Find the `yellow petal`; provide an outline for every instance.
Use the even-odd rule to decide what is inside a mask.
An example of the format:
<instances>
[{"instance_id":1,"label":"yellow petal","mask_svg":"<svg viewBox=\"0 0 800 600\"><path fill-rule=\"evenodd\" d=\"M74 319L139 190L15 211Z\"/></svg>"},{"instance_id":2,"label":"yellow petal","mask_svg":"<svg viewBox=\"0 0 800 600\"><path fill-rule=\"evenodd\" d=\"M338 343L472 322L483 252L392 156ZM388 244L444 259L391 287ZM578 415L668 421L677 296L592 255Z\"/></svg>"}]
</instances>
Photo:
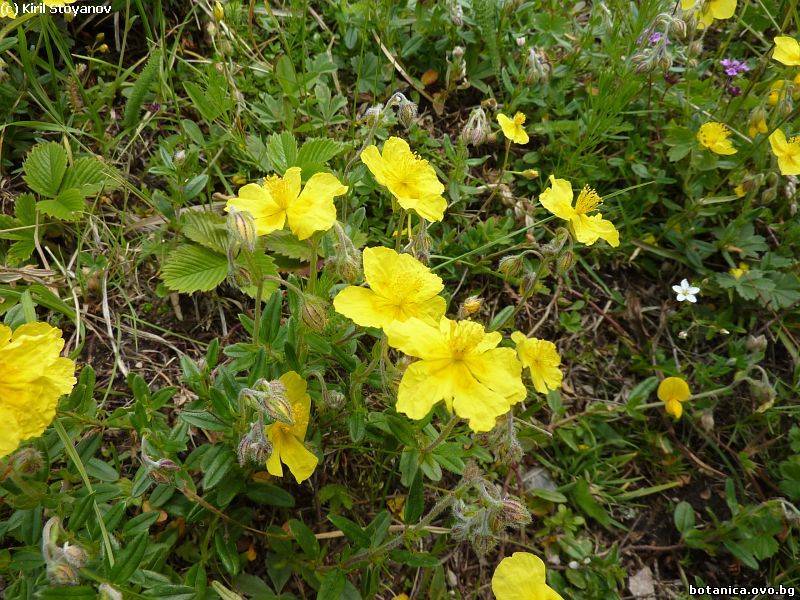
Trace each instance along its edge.
<instances>
[{"instance_id":1,"label":"yellow petal","mask_svg":"<svg viewBox=\"0 0 800 600\"><path fill-rule=\"evenodd\" d=\"M526 144L529 140L528 136L521 124L516 123L516 119L512 119L502 113L498 113L497 118L505 137L514 142L520 144ZM524 124L524 114L522 121ZM522 113L516 113L519 115Z\"/></svg>"},{"instance_id":2,"label":"yellow petal","mask_svg":"<svg viewBox=\"0 0 800 600\"><path fill-rule=\"evenodd\" d=\"M380 185L386 185L386 165L378 149L375 145L370 145L361 153L360 157L362 161L368 168Z\"/></svg>"},{"instance_id":3,"label":"yellow petal","mask_svg":"<svg viewBox=\"0 0 800 600\"><path fill-rule=\"evenodd\" d=\"M504 558L497 567L492 578L492 590L497 600L563 600L556 592L547 586L544 563L535 555L525 552L515 552L509 557Z\"/></svg>"},{"instance_id":4,"label":"yellow petal","mask_svg":"<svg viewBox=\"0 0 800 600\"><path fill-rule=\"evenodd\" d=\"M680 419L683 410L681 402L676 400L670 400L665 403L665 411L676 419Z\"/></svg>"},{"instance_id":5,"label":"yellow petal","mask_svg":"<svg viewBox=\"0 0 800 600\"><path fill-rule=\"evenodd\" d=\"M443 316L445 308L444 299L437 296L444 287L441 278L431 272L426 266L410 255L398 253L391 249L383 247L374 247L363 250L363 261L365 278L371 289L385 300L386 305L394 307L390 320L399 319L404 320L411 317L432 318L438 323L439 317Z\"/></svg>"},{"instance_id":6,"label":"yellow petal","mask_svg":"<svg viewBox=\"0 0 800 600\"><path fill-rule=\"evenodd\" d=\"M297 199L289 205L288 212L289 227L300 240L306 239L317 231L326 231L332 226L336 219L336 211L333 198L344 194L348 191L348 187L341 184L334 175L326 173L317 173L311 177Z\"/></svg>"},{"instance_id":7,"label":"yellow petal","mask_svg":"<svg viewBox=\"0 0 800 600\"><path fill-rule=\"evenodd\" d=\"M686 11L692 9L695 5L697 0L681 0L681 6L682 10Z\"/></svg>"},{"instance_id":8,"label":"yellow petal","mask_svg":"<svg viewBox=\"0 0 800 600\"><path fill-rule=\"evenodd\" d=\"M417 318L411 318L405 321L393 321L385 326L384 330L387 335L389 345L400 350L407 355L428 360L449 359L450 353L446 336L452 322L445 318L441 319L439 327Z\"/></svg>"},{"instance_id":9,"label":"yellow petal","mask_svg":"<svg viewBox=\"0 0 800 600\"><path fill-rule=\"evenodd\" d=\"M778 36L774 38L775 46L773 53L773 58L784 65L791 66L796 66L800 65L800 42L792 37L784 36Z\"/></svg>"},{"instance_id":10,"label":"yellow petal","mask_svg":"<svg viewBox=\"0 0 800 600\"><path fill-rule=\"evenodd\" d=\"M452 403L454 412L461 417L468 420L469 427L476 432L490 431L495 425L497 417L507 413L514 402L501 393L494 391L476 379L464 364L458 364L452 369L453 373L454 395Z\"/></svg>"},{"instance_id":11,"label":"yellow petal","mask_svg":"<svg viewBox=\"0 0 800 600\"><path fill-rule=\"evenodd\" d=\"M290 434L284 433L281 437L280 458L294 476L298 483L301 483L310 477L319 462L317 456L306 448L302 441Z\"/></svg>"},{"instance_id":12,"label":"yellow petal","mask_svg":"<svg viewBox=\"0 0 800 600\"><path fill-rule=\"evenodd\" d=\"M434 222L442 221L447 205L446 199L440 195L428 195L417 199L404 199L398 198L398 202L404 209L414 211L421 217L429 221Z\"/></svg>"},{"instance_id":13,"label":"yellow petal","mask_svg":"<svg viewBox=\"0 0 800 600\"><path fill-rule=\"evenodd\" d=\"M517 358L517 353L512 348L494 348L478 353L468 353L464 359L464 364L477 381L488 388L504 397L510 404L514 404L526 398L526 389L521 379L522 365Z\"/></svg>"},{"instance_id":14,"label":"yellow petal","mask_svg":"<svg viewBox=\"0 0 800 600\"><path fill-rule=\"evenodd\" d=\"M540 202L545 209L562 219L567 220L573 219L576 215L575 211L571 204L573 199L573 191L570 182L564 179L558 179L551 175L550 180L551 186L541 193L539 197Z\"/></svg>"},{"instance_id":15,"label":"yellow petal","mask_svg":"<svg viewBox=\"0 0 800 600\"><path fill-rule=\"evenodd\" d=\"M396 410L412 419L423 419L437 403L444 400L449 402L453 395L453 372L447 359L436 361L421 361L411 364L403 374L398 390Z\"/></svg>"},{"instance_id":16,"label":"yellow petal","mask_svg":"<svg viewBox=\"0 0 800 600\"><path fill-rule=\"evenodd\" d=\"M289 371L280 377L279 380L283 384L286 389L286 396L291 406L292 414L295 424L290 428L290 432L301 440L305 438L306 431L310 415L310 397L307 393L307 382L300 375L293 371Z\"/></svg>"},{"instance_id":17,"label":"yellow petal","mask_svg":"<svg viewBox=\"0 0 800 600\"><path fill-rule=\"evenodd\" d=\"M562 384L563 375L559 367L561 360L555 345L551 342L535 338L528 338L520 332L514 332L511 336L517 347L518 354L523 366L528 368L536 391L545 395L550 390L558 389Z\"/></svg>"},{"instance_id":18,"label":"yellow petal","mask_svg":"<svg viewBox=\"0 0 800 600\"><path fill-rule=\"evenodd\" d=\"M576 216L571 222L573 228L578 241L587 245L592 245L599 239L604 239L613 247L619 246L619 233L611 222L602 218L600 214L589 215L581 214Z\"/></svg>"},{"instance_id":19,"label":"yellow petal","mask_svg":"<svg viewBox=\"0 0 800 600\"><path fill-rule=\"evenodd\" d=\"M733 16L737 4L737 0L711 0L710 5L710 9L712 14L715 19L727 19Z\"/></svg>"},{"instance_id":20,"label":"yellow petal","mask_svg":"<svg viewBox=\"0 0 800 600\"><path fill-rule=\"evenodd\" d=\"M348 286L339 292L333 301L334 308L339 313L349 318L359 325L366 327L383 327L397 318L398 312L396 307L388 306L384 298L369 289L356 286Z\"/></svg>"},{"instance_id":21,"label":"yellow petal","mask_svg":"<svg viewBox=\"0 0 800 600\"><path fill-rule=\"evenodd\" d=\"M286 217L285 209L277 204L266 187L256 184L248 184L239 189L238 197L228 200L225 210L230 211L232 207L237 210L250 213L253 218L257 235L262 236L283 228Z\"/></svg>"},{"instance_id":22,"label":"yellow petal","mask_svg":"<svg viewBox=\"0 0 800 600\"><path fill-rule=\"evenodd\" d=\"M283 176L273 176L265 178L264 185L268 190L277 204L286 209L298 198L301 188L301 169L298 167L292 167L287 169Z\"/></svg>"},{"instance_id":23,"label":"yellow petal","mask_svg":"<svg viewBox=\"0 0 800 600\"><path fill-rule=\"evenodd\" d=\"M0 427L0 458L8 455L17 449L22 440L21 431L15 412L11 409L0 405L0 423L2 423L2 427Z\"/></svg>"},{"instance_id":24,"label":"yellow petal","mask_svg":"<svg viewBox=\"0 0 800 600\"><path fill-rule=\"evenodd\" d=\"M660 400L666 403L674 401L681 402L686 401L691 395L689 386L685 380L679 377L667 377L658 385L657 395Z\"/></svg>"},{"instance_id":25,"label":"yellow petal","mask_svg":"<svg viewBox=\"0 0 800 600\"><path fill-rule=\"evenodd\" d=\"M788 151L788 143L785 135L781 129L776 129L769 137L770 146L774 154L777 156L784 154Z\"/></svg>"}]
</instances>

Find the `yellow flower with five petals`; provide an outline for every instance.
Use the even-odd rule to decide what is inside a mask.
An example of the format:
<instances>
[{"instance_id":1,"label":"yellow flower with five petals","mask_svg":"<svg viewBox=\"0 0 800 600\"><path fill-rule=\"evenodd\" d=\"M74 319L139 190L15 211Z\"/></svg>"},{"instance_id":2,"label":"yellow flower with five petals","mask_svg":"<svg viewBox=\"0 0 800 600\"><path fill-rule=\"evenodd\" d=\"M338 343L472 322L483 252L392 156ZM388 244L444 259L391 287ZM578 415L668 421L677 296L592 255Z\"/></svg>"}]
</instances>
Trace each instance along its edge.
<instances>
[{"instance_id":1,"label":"yellow flower with five petals","mask_svg":"<svg viewBox=\"0 0 800 600\"><path fill-rule=\"evenodd\" d=\"M442 280L416 259L408 254L400 254L391 249L383 247L364 248L363 255L364 276L369 288L350 285L338 293L333 302L335 310L360 325L368 327L383 327L394 321L403 321L412 317L438 322L445 312L446 302L439 294L443 288Z\"/></svg>"},{"instance_id":2,"label":"yellow flower with five petals","mask_svg":"<svg viewBox=\"0 0 800 600\"><path fill-rule=\"evenodd\" d=\"M775 47L772 58L781 63L788 66L800 66L800 42L795 38L787 36L776 36L774 39Z\"/></svg>"},{"instance_id":3,"label":"yellow flower with five petals","mask_svg":"<svg viewBox=\"0 0 800 600\"><path fill-rule=\"evenodd\" d=\"M14 331L4 325L0 325L0 421L3 425L0 435L0 457L12 453L23 440L40 436L54 418L59 398L72 390L76 382L74 361L60 356L64 343L61 330L41 322L32 322L20 326Z\"/></svg>"},{"instance_id":4,"label":"yellow flower with five petals","mask_svg":"<svg viewBox=\"0 0 800 600\"><path fill-rule=\"evenodd\" d=\"M282 463L286 465L299 484L310 477L319 462L317 456L306 448L304 442L310 415L310 398L307 392L307 382L295 371L290 371L278 378L285 388L285 394L290 406L292 424L278 421L265 427L265 434L272 447L272 452L266 462L267 471L274 476L283 477Z\"/></svg>"},{"instance_id":5,"label":"yellow flower with five petals","mask_svg":"<svg viewBox=\"0 0 800 600\"><path fill-rule=\"evenodd\" d=\"M394 196L402 208L416 212L419 216L429 221L441 221L448 203L443 196L444 186L439 180L435 171L428 161L414 154L405 140L397 137L390 137L384 144L382 152L374 145L367 146L361 154L361 159L371 172L379 184L386 187Z\"/></svg>"},{"instance_id":6,"label":"yellow flower with five petals","mask_svg":"<svg viewBox=\"0 0 800 600\"><path fill-rule=\"evenodd\" d=\"M523 145L529 143L529 137L523 126L527 117L522 112L517 112L512 119L502 113L498 113L497 119L506 138L515 143Z\"/></svg>"},{"instance_id":7,"label":"yellow flower with five petals","mask_svg":"<svg viewBox=\"0 0 800 600\"><path fill-rule=\"evenodd\" d=\"M389 345L418 360L410 365L403 374L399 387L396 410L414 419L423 419L439 401L444 401L448 409L468 421L471 429L477 432L487 431L493 428L498 417L508 412L512 406L525 398L526 390L521 380L522 367L513 348L497 348L503 336L497 332L486 332L481 324L467 320L455 321L442 317L439 323L435 324L415 318L404 321L394 321L384 327Z\"/></svg>"},{"instance_id":8,"label":"yellow flower with five petals","mask_svg":"<svg viewBox=\"0 0 800 600\"><path fill-rule=\"evenodd\" d=\"M233 209L250 213L253 218L257 235L262 236L283 228L287 220L290 230L302 241L318 231L326 231L332 227L336 219L336 211L333 198L344 194L349 190L334 175L327 173L317 173L311 176L303 188L301 181L301 169L297 167L290 167L283 176L271 176L264 179L263 184L249 184L240 188L238 197L228 200L225 211Z\"/></svg>"},{"instance_id":9,"label":"yellow flower with five petals","mask_svg":"<svg viewBox=\"0 0 800 600\"><path fill-rule=\"evenodd\" d=\"M657 391L657 396L665 405L665 411L676 419L680 418L683 412L682 403L687 401L691 395L689 387L686 381L679 377L666 377L659 385Z\"/></svg>"},{"instance_id":10,"label":"yellow flower with five petals","mask_svg":"<svg viewBox=\"0 0 800 600\"><path fill-rule=\"evenodd\" d=\"M722 123L716 122L707 122L700 127L696 136L699 143L704 147L717 154L724 155L732 155L737 153L730 139L731 133L730 129Z\"/></svg>"},{"instance_id":11,"label":"yellow flower with five petals","mask_svg":"<svg viewBox=\"0 0 800 600\"><path fill-rule=\"evenodd\" d=\"M729 274L736 279L739 279L745 274L749 271L749 265L744 262L740 262L738 267L733 267L729 269Z\"/></svg>"},{"instance_id":12,"label":"yellow flower with five petals","mask_svg":"<svg viewBox=\"0 0 800 600\"><path fill-rule=\"evenodd\" d=\"M542 206L554 215L569 222L577 240L587 245L591 245L601 238L607 241L611 246L615 247L619 245L619 233L611 222L602 218L601 214L588 214L595 211L603 201L596 191L586 186L581 191L574 206L572 205L573 193L571 183L563 179L558 179L551 175L549 179L551 186L538 196Z\"/></svg>"},{"instance_id":13,"label":"yellow flower with five petals","mask_svg":"<svg viewBox=\"0 0 800 600\"><path fill-rule=\"evenodd\" d=\"M491 581L492 590L497 600L564 600L559 594L547 585L545 565L541 559L529 552L515 552L509 557L504 558L496 568Z\"/></svg>"},{"instance_id":14,"label":"yellow flower with five petals","mask_svg":"<svg viewBox=\"0 0 800 600\"><path fill-rule=\"evenodd\" d=\"M516 331L510 336L516 345L518 356L524 368L528 368L535 390L542 394L547 394L549 390L555 390L561 387L563 375L560 369L561 358L553 342L536 338L528 338L522 332Z\"/></svg>"},{"instance_id":15,"label":"yellow flower with five petals","mask_svg":"<svg viewBox=\"0 0 800 600\"><path fill-rule=\"evenodd\" d=\"M784 175L800 175L800 138L794 136L788 140L782 130L777 129L768 137L773 154L777 157L780 172Z\"/></svg>"}]
</instances>

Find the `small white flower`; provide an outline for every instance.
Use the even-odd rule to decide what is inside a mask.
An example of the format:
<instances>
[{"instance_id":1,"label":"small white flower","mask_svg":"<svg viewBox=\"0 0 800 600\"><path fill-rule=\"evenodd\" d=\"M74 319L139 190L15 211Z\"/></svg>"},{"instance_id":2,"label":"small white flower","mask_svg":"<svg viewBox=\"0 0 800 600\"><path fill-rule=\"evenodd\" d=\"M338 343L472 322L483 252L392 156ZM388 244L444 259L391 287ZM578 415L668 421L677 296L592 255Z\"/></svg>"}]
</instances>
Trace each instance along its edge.
<instances>
[{"instance_id":1,"label":"small white flower","mask_svg":"<svg viewBox=\"0 0 800 600\"><path fill-rule=\"evenodd\" d=\"M693 303L697 302L696 294L700 293L700 288L692 286L687 279L683 279L680 283L680 285L673 285L672 288L676 293L678 302L687 301Z\"/></svg>"}]
</instances>

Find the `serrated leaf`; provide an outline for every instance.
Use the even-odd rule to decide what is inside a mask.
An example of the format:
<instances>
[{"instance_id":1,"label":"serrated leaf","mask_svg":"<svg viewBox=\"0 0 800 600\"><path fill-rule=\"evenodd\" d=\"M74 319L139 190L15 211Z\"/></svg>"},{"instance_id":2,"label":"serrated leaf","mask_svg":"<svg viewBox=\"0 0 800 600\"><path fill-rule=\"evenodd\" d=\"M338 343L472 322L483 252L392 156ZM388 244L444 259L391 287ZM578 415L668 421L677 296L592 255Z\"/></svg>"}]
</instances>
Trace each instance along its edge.
<instances>
[{"instance_id":1,"label":"serrated leaf","mask_svg":"<svg viewBox=\"0 0 800 600\"><path fill-rule=\"evenodd\" d=\"M344 148L344 144L327 138L317 138L307 140L300 149L294 162L294 166L301 167L303 178L306 179L323 168L325 163L341 152Z\"/></svg>"},{"instance_id":2,"label":"serrated leaf","mask_svg":"<svg viewBox=\"0 0 800 600\"><path fill-rule=\"evenodd\" d=\"M291 132L274 133L268 138L267 145L271 161L275 170L281 174L283 174L289 166L294 164L297 158L298 153L296 140Z\"/></svg>"},{"instance_id":3,"label":"serrated leaf","mask_svg":"<svg viewBox=\"0 0 800 600\"><path fill-rule=\"evenodd\" d=\"M23 166L24 174L24 179L30 188L39 194L50 197L55 197L58 193L67 167L67 154L65 149L59 144L55 142L48 142L38 144L32 148L27 157Z\"/></svg>"},{"instance_id":4,"label":"serrated leaf","mask_svg":"<svg viewBox=\"0 0 800 600\"><path fill-rule=\"evenodd\" d=\"M36 222L36 204L35 197L31 194L21 194L16 200L15 205L15 215L22 225L34 225Z\"/></svg>"},{"instance_id":5,"label":"serrated leaf","mask_svg":"<svg viewBox=\"0 0 800 600\"><path fill-rule=\"evenodd\" d=\"M43 200L39 201L36 206L39 211L49 216L67 221L75 220L78 216L78 212L85 209L84 195L77 188L68 188L59 193L55 199Z\"/></svg>"},{"instance_id":6,"label":"serrated leaf","mask_svg":"<svg viewBox=\"0 0 800 600\"><path fill-rule=\"evenodd\" d=\"M184 235L191 240L203 246L221 254L225 254L228 238L228 234L225 228L225 218L212 212L191 211L182 216L182 225L181 230Z\"/></svg>"},{"instance_id":7,"label":"serrated leaf","mask_svg":"<svg viewBox=\"0 0 800 600\"><path fill-rule=\"evenodd\" d=\"M291 232L284 230L280 230L271 233L264 237L266 248L272 252L291 258L304 261L310 261L312 252L308 242L299 240Z\"/></svg>"},{"instance_id":8,"label":"serrated leaf","mask_svg":"<svg viewBox=\"0 0 800 600\"><path fill-rule=\"evenodd\" d=\"M85 156L76 160L72 166L68 168L64 177L62 188L67 189L72 188L79 189L85 197L98 193L102 190L107 179L103 163L93 157Z\"/></svg>"},{"instance_id":9,"label":"serrated leaf","mask_svg":"<svg viewBox=\"0 0 800 600\"><path fill-rule=\"evenodd\" d=\"M162 277L167 287L175 291L190 293L198 291L210 291L223 282L228 273L228 260L225 256L198 245L186 244L179 247L168 256L162 267Z\"/></svg>"}]
</instances>

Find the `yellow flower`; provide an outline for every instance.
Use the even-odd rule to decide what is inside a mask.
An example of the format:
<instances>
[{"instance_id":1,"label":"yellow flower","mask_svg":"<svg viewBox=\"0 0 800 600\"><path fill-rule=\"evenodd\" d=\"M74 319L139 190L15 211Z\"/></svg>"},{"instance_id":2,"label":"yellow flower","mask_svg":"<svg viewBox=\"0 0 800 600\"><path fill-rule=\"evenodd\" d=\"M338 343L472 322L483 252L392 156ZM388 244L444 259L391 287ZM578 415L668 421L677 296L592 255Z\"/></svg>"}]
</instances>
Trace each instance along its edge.
<instances>
[{"instance_id":1,"label":"yellow flower","mask_svg":"<svg viewBox=\"0 0 800 600\"><path fill-rule=\"evenodd\" d=\"M368 327L383 327L394 321L404 321L412 316L437 322L445 314L446 302L439 294L443 288L442 280L416 259L407 254L399 254L391 249L383 247L364 248L363 255L364 277L370 288L348 286L338 293L333 302L335 310L360 325Z\"/></svg>"},{"instance_id":2,"label":"yellow flower","mask_svg":"<svg viewBox=\"0 0 800 600\"><path fill-rule=\"evenodd\" d=\"M522 333L518 331L511 334L511 339L515 342L519 359L524 367L528 368L536 391L544 395L550 390L554 390L560 388L563 376L559 366L562 362L554 343L536 338L528 338Z\"/></svg>"},{"instance_id":3,"label":"yellow flower","mask_svg":"<svg viewBox=\"0 0 800 600\"><path fill-rule=\"evenodd\" d=\"M471 429L477 432L493 429L497 417L508 412L512 406L526 397L526 390L521 380L522 367L512 348L496 348L503 336L496 332L487 333L481 324L467 320L454 322L443 316L437 326L416 318L411 318L403 322L395 321L384 327L390 345L413 357L420 358L406 369L399 386L396 410L414 419L423 419L439 401L444 401L448 409L468 421Z\"/></svg>"},{"instance_id":4,"label":"yellow flower","mask_svg":"<svg viewBox=\"0 0 800 600\"><path fill-rule=\"evenodd\" d=\"M699 10L698 19L698 28L702 29L709 26L715 20L727 19L733 16L737 4L737 0L699 0L702 4ZM684 11L690 10L697 5L697 0L681 0L681 6Z\"/></svg>"},{"instance_id":5,"label":"yellow flower","mask_svg":"<svg viewBox=\"0 0 800 600\"><path fill-rule=\"evenodd\" d=\"M402 208L415 211L418 215L430 221L441 221L447 204L442 194L445 188L438 178L435 171L428 161L412 153L406 140L391 136L384 144L381 154L375 145L368 146L361 154L361 159L372 173L379 184L385 186L395 197Z\"/></svg>"},{"instance_id":6,"label":"yellow flower","mask_svg":"<svg viewBox=\"0 0 800 600\"><path fill-rule=\"evenodd\" d=\"M493 592L497 600L564 600L559 594L547 585L545 565L541 559L531 553L523 552L515 552L509 557L504 558L496 568L491 583Z\"/></svg>"},{"instance_id":7,"label":"yellow flower","mask_svg":"<svg viewBox=\"0 0 800 600\"><path fill-rule=\"evenodd\" d=\"M506 138L515 143L523 145L528 143L529 137L523 126L527 117L522 112L517 112L512 119L502 113L498 113L497 119Z\"/></svg>"},{"instance_id":8,"label":"yellow flower","mask_svg":"<svg viewBox=\"0 0 800 600\"><path fill-rule=\"evenodd\" d=\"M772 58L781 63L788 66L800 66L800 43L794 38L786 36L778 36L774 38L775 48L773 52Z\"/></svg>"},{"instance_id":9,"label":"yellow flower","mask_svg":"<svg viewBox=\"0 0 800 600\"><path fill-rule=\"evenodd\" d=\"M767 133L768 129L766 121L764 118L760 118L749 126L748 133L751 138L756 136L759 133Z\"/></svg>"},{"instance_id":10,"label":"yellow flower","mask_svg":"<svg viewBox=\"0 0 800 600\"><path fill-rule=\"evenodd\" d=\"M291 425L281 422L276 422L266 427L265 432L268 439L272 446L272 453L267 460L266 465L268 472L274 476L283 477L282 463L286 465L299 484L310 477L318 462L316 455L309 451L303 443L306 433L310 412L310 398L307 392L307 382L294 371L289 371L278 379L285 387L285 393L290 405L293 424Z\"/></svg>"},{"instance_id":11,"label":"yellow flower","mask_svg":"<svg viewBox=\"0 0 800 600\"><path fill-rule=\"evenodd\" d=\"M734 189L734 194L735 192L736 196L740 198L745 196L746 194L746 190L743 184L738 184Z\"/></svg>"},{"instance_id":12,"label":"yellow flower","mask_svg":"<svg viewBox=\"0 0 800 600\"><path fill-rule=\"evenodd\" d=\"M679 377L666 377L659 385L657 391L657 395L660 400L665 403L665 411L676 419L680 418L682 414L682 403L688 400L691 394L689 387L686 381Z\"/></svg>"},{"instance_id":13,"label":"yellow flower","mask_svg":"<svg viewBox=\"0 0 800 600\"><path fill-rule=\"evenodd\" d=\"M14 19L17 15L15 4L4 0L0 2L0 19L5 18Z\"/></svg>"},{"instance_id":14,"label":"yellow flower","mask_svg":"<svg viewBox=\"0 0 800 600\"><path fill-rule=\"evenodd\" d=\"M286 220L292 232L301 240L306 239L317 231L325 231L331 228L336 219L336 210L332 198L346 193L348 189L334 175L327 173L315 173L301 190L301 169L297 167L290 167L283 177L272 176L265 179L263 185L249 184L242 187L237 198L229 199L226 205L226 212L232 208L248 212L253 216L257 235L261 236L283 228Z\"/></svg>"},{"instance_id":15,"label":"yellow flower","mask_svg":"<svg viewBox=\"0 0 800 600\"><path fill-rule=\"evenodd\" d=\"M6 325L0 325L0 421L3 425L0 434L0 458L16 449L20 442L40 435L53 419L59 398L71 391L76 382L74 375L75 364L72 360L60 356L64 343L61 331L45 323L35 322L22 325L13 332Z\"/></svg>"},{"instance_id":16,"label":"yellow flower","mask_svg":"<svg viewBox=\"0 0 800 600\"><path fill-rule=\"evenodd\" d=\"M716 122L706 122L700 128L696 136L701 145L717 154L724 155L731 155L737 153L730 140L731 131L724 124Z\"/></svg>"},{"instance_id":17,"label":"yellow flower","mask_svg":"<svg viewBox=\"0 0 800 600\"><path fill-rule=\"evenodd\" d=\"M67 4L72 4L77 0L42 0L42 3L48 6L63 6Z\"/></svg>"},{"instance_id":18,"label":"yellow flower","mask_svg":"<svg viewBox=\"0 0 800 600\"><path fill-rule=\"evenodd\" d=\"M601 238L607 241L611 246L615 247L619 245L619 233L611 222L602 218L601 214L588 215L595 210L603 201L594 189L585 186L579 195L574 207L572 206L573 194L571 183L563 179L556 179L552 174L549 178L551 186L540 195L539 199L544 208L556 216L569 222L578 241L587 245L591 245Z\"/></svg>"},{"instance_id":19,"label":"yellow flower","mask_svg":"<svg viewBox=\"0 0 800 600\"><path fill-rule=\"evenodd\" d=\"M738 266L739 267L734 267L729 270L729 274L736 279L740 278L749 271L749 265L741 261Z\"/></svg>"},{"instance_id":20,"label":"yellow flower","mask_svg":"<svg viewBox=\"0 0 800 600\"><path fill-rule=\"evenodd\" d=\"M786 175L800 175L800 139L794 137L788 140L782 130L777 129L769 136L769 140L773 154L777 157L778 164L781 174Z\"/></svg>"}]
</instances>

